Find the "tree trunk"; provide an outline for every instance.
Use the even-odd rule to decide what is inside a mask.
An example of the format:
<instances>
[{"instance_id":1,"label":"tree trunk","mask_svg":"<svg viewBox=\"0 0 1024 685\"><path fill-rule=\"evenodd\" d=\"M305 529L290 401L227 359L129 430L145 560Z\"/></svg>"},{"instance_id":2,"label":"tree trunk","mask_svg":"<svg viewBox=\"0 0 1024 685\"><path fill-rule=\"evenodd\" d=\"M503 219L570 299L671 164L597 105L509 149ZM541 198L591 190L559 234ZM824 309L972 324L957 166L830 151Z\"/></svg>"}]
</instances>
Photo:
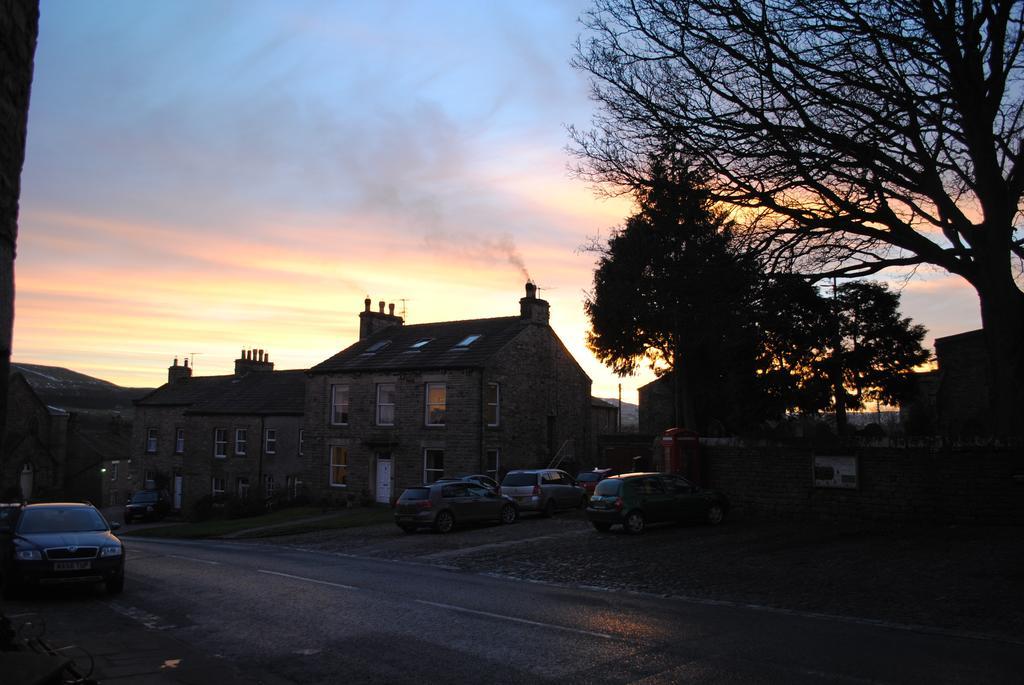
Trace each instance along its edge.
<instances>
[{"instance_id":1,"label":"tree trunk","mask_svg":"<svg viewBox=\"0 0 1024 685\"><path fill-rule=\"evenodd\" d=\"M982 322L990 357L990 371L989 375L991 428L994 435L1001 438L1024 436L1024 295L1004 270L1002 279L983 268L983 276L975 285L979 296Z\"/></svg>"}]
</instances>

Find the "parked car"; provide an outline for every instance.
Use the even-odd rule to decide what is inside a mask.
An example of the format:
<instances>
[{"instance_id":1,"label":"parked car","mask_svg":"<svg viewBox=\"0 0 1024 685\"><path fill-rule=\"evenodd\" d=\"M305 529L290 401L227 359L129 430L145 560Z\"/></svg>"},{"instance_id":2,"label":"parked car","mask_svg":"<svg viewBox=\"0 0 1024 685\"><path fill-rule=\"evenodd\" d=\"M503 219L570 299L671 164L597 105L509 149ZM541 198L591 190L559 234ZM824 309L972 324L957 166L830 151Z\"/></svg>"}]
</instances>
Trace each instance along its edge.
<instances>
[{"instance_id":1,"label":"parked car","mask_svg":"<svg viewBox=\"0 0 1024 685\"><path fill-rule=\"evenodd\" d=\"M136 520L159 520L165 517L171 510L171 504L170 499L166 491L148 489L135 492L124 506L124 524L129 524Z\"/></svg>"},{"instance_id":2,"label":"parked car","mask_svg":"<svg viewBox=\"0 0 1024 685\"><path fill-rule=\"evenodd\" d=\"M120 526L116 523L110 525L96 508L87 503L42 503L25 505L17 513L0 524L0 565L3 577L3 593L6 598L16 597L25 586L77 583L105 583L107 593L116 594L123 590L125 569L125 555L123 543L111 532Z\"/></svg>"},{"instance_id":3,"label":"parked car","mask_svg":"<svg viewBox=\"0 0 1024 685\"><path fill-rule=\"evenodd\" d=\"M559 509L577 508L586 505L586 491L567 472L556 469L536 469L534 470L516 470L508 472L501 484L501 493L514 499L520 510L540 512L543 516L550 517Z\"/></svg>"},{"instance_id":4,"label":"parked car","mask_svg":"<svg viewBox=\"0 0 1024 685\"><path fill-rule=\"evenodd\" d=\"M481 474L471 474L439 479L434 482L456 482L460 481L469 482L483 486L495 492L500 492L500 484L495 480L489 476Z\"/></svg>"},{"instance_id":5,"label":"parked car","mask_svg":"<svg viewBox=\"0 0 1024 685\"><path fill-rule=\"evenodd\" d=\"M396 502L394 515L396 524L405 532L411 533L420 528L429 527L440 533L448 533L458 524L483 521L494 521L505 524L514 523L518 518L518 508L512 499L472 482L445 480L406 489Z\"/></svg>"},{"instance_id":6,"label":"parked car","mask_svg":"<svg viewBox=\"0 0 1024 685\"><path fill-rule=\"evenodd\" d=\"M621 524L628 533L641 533L648 523L668 521L704 521L715 526L722 522L728 510L728 501L722 493L696 486L681 476L670 474L648 473L636 473L610 477L599 482L586 510L588 518L598 531L608 531L612 525Z\"/></svg>"},{"instance_id":7,"label":"parked car","mask_svg":"<svg viewBox=\"0 0 1024 685\"><path fill-rule=\"evenodd\" d=\"M576 477L577 482L587 491L588 497L593 494L597 484L604 479L614 475L614 470L610 468L594 468L593 470L580 472Z\"/></svg>"}]
</instances>

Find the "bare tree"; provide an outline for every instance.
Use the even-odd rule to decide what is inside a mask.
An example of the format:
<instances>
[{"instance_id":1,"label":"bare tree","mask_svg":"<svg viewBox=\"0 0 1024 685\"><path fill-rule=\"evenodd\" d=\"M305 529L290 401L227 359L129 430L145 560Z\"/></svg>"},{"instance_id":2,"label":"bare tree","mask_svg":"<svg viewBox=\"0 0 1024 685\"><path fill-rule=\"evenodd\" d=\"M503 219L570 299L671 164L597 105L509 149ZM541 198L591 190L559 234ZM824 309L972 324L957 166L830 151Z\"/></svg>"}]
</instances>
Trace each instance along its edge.
<instances>
[{"instance_id":1,"label":"bare tree","mask_svg":"<svg viewBox=\"0 0 1024 685\"><path fill-rule=\"evenodd\" d=\"M646 176L645 160L666 146L695 161L709 180L714 198L735 208L734 218L746 228L752 245L814 276L865 276L889 268L930 264L966 279L977 292L994 368L991 380L997 432L1020 435L1024 410L1024 293L1021 288L1024 253L1020 211L1024 182L1024 58L1022 54L1024 3L1009 0L596 0L596 8L583 18L588 31L580 40L574 65L591 76L593 98L602 106L589 131L572 131L584 178L627 188Z\"/></svg>"}]
</instances>

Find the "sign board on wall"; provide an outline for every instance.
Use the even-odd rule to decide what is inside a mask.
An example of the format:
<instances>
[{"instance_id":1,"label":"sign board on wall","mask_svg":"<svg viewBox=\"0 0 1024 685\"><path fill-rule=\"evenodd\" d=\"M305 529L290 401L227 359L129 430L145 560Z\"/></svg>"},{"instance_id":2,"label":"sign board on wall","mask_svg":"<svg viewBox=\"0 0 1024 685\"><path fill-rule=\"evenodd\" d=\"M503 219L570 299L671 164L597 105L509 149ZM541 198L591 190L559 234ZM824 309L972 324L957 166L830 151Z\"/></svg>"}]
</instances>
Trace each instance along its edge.
<instances>
[{"instance_id":1,"label":"sign board on wall","mask_svg":"<svg viewBox=\"0 0 1024 685\"><path fill-rule=\"evenodd\" d=\"M815 456L813 458L812 474L814 487L829 488L857 489L858 485L858 462L856 456Z\"/></svg>"}]
</instances>

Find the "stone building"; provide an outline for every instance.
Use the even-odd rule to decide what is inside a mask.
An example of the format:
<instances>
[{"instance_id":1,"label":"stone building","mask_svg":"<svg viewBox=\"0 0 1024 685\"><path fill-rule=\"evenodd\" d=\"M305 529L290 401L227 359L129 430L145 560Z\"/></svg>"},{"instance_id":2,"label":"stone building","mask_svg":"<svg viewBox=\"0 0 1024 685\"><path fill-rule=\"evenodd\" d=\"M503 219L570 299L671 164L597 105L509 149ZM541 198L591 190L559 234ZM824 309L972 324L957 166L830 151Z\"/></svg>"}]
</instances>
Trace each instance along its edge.
<instances>
[{"instance_id":1,"label":"stone building","mask_svg":"<svg viewBox=\"0 0 1024 685\"><path fill-rule=\"evenodd\" d=\"M168 382L136 402L131 447L131 472L137 488L152 487L169 491L175 508L186 511L207 494L220 500L234 496L244 498L294 497L303 491L302 423L306 376L303 370L276 371L263 350L242 351L233 375L194 377L187 361L179 366L177 358L168 370Z\"/></svg>"},{"instance_id":2,"label":"stone building","mask_svg":"<svg viewBox=\"0 0 1024 685\"><path fill-rule=\"evenodd\" d=\"M408 325L382 302L375 313L368 298L360 318L360 340L311 369L307 388L305 430L312 488L328 497L392 501L403 488L462 473L486 473L499 478L509 469L559 464L566 469L576 468L590 447L590 380L549 326L549 303L536 297L536 287L528 282L518 316Z\"/></svg>"}]
</instances>

